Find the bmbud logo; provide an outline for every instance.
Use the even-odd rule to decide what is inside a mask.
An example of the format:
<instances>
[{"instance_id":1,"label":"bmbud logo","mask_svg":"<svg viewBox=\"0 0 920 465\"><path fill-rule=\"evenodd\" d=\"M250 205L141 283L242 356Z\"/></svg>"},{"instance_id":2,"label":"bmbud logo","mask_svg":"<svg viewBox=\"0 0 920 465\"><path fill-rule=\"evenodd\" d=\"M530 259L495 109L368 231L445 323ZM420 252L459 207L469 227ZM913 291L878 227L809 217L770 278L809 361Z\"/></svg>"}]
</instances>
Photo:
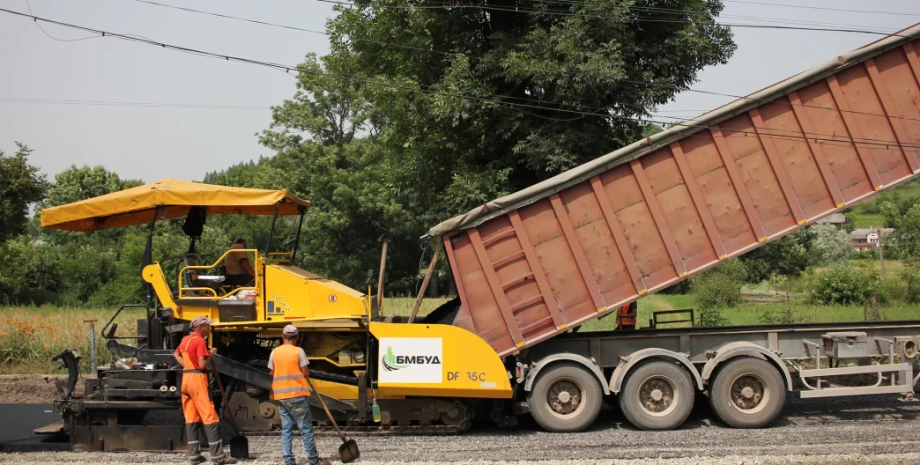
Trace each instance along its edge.
<instances>
[{"instance_id":1,"label":"bmbud logo","mask_svg":"<svg viewBox=\"0 0 920 465\"><path fill-rule=\"evenodd\" d=\"M436 355L394 355L392 347L388 346L386 355L384 357L383 361L384 369L388 371L395 371L406 368L410 365L441 364L440 357Z\"/></svg>"},{"instance_id":2,"label":"bmbud logo","mask_svg":"<svg viewBox=\"0 0 920 465\"><path fill-rule=\"evenodd\" d=\"M442 340L438 338L381 338L381 347L385 347L386 351L381 351L379 361L380 383L441 383L443 378L442 371Z\"/></svg>"}]
</instances>

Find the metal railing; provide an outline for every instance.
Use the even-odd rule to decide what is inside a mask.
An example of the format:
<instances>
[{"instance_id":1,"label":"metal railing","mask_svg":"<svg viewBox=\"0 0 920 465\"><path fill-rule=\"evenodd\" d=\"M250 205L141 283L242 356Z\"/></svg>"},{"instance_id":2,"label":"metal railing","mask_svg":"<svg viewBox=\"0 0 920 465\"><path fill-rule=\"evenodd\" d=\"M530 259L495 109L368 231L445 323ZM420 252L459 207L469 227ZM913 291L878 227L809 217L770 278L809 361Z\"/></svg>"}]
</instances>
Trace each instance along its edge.
<instances>
[{"instance_id":1,"label":"metal railing","mask_svg":"<svg viewBox=\"0 0 920 465\"><path fill-rule=\"evenodd\" d=\"M653 312L652 318L649 319L649 328L655 328L664 325L676 324L689 322L691 327L695 326L694 310L692 308L688 309L681 309L657 311ZM689 313L689 319L674 319L660 320L659 317L665 315L685 314Z\"/></svg>"},{"instance_id":2,"label":"metal railing","mask_svg":"<svg viewBox=\"0 0 920 465\"><path fill-rule=\"evenodd\" d=\"M186 272L197 270L208 271L219 267L225 260L228 255L232 253L253 253L254 257L253 264L258 263L259 253L258 249L230 249L223 254L211 265L192 265L184 267L179 271L177 279L178 283L178 299L206 300L215 300L219 297L215 289L210 287L184 287L182 278ZM237 293L244 290L255 290L256 286L241 286L221 296L223 298ZM186 292L205 292L211 294L206 296L192 295L186 295ZM253 276L254 281L257 276Z\"/></svg>"}]
</instances>

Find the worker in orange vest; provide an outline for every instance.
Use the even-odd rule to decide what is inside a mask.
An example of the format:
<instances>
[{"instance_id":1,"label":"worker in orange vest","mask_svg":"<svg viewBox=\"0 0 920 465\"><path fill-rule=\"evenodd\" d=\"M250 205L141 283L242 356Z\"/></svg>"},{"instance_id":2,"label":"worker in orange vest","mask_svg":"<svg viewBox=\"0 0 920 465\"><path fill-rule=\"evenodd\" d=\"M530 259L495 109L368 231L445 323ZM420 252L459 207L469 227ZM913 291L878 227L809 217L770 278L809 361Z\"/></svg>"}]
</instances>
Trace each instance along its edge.
<instances>
[{"instance_id":1,"label":"worker in orange vest","mask_svg":"<svg viewBox=\"0 0 920 465\"><path fill-rule=\"evenodd\" d=\"M307 379L310 373L307 367L309 363L304 350L297 346L298 330L294 325L289 324L282 329L282 344L271 351L268 364L272 379L272 393L275 400L279 401L282 427L282 451L284 465L296 465L296 459L292 450L293 428L296 424L301 433L305 451L311 465L331 465L327 459L320 458L314 440L310 406L308 402L310 395Z\"/></svg>"},{"instance_id":2,"label":"worker in orange vest","mask_svg":"<svg viewBox=\"0 0 920 465\"><path fill-rule=\"evenodd\" d=\"M617 311L616 318L617 328L623 330L634 330L636 326L637 314L637 304L635 301L621 307Z\"/></svg>"},{"instance_id":3,"label":"worker in orange vest","mask_svg":"<svg viewBox=\"0 0 920 465\"><path fill-rule=\"evenodd\" d=\"M199 464L207 460L201 455L199 441L202 424L208 441L211 460L218 465L237 463L235 459L225 455L219 429L219 419L209 395L208 386L207 364L216 352L214 349L208 349L204 338L210 334L210 324L215 321L199 315L191 321L192 332L183 338L173 355L183 368L181 387L181 396L183 413L185 418L188 443L188 460L193 465Z\"/></svg>"}]
</instances>

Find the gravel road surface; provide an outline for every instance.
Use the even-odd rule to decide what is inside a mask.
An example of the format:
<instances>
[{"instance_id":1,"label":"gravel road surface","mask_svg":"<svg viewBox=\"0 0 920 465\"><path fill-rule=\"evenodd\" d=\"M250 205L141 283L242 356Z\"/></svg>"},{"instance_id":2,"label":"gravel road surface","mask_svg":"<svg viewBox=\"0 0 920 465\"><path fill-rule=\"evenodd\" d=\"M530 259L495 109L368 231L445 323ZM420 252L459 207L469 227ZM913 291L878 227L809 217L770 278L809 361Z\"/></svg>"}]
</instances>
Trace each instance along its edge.
<instances>
[{"instance_id":1,"label":"gravel road surface","mask_svg":"<svg viewBox=\"0 0 920 465\"><path fill-rule=\"evenodd\" d=\"M901 402L892 397L803 401L789 397L780 421L774 427L755 430L730 429L717 422L703 402L698 402L692 416L680 430L663 432L639 431L628 424L619 412L605 408L599 421L588 431L575 434L547 434L530 422L506 431L481 429L458 436L356 437L361 453L360 464L375 465L406 463L431 464L479 464L522 465L526 463L588 465L782 464L920 464L920 402ZM36 451L0 453L0 463L47 465L66 464L120 465L131 463L185 463L184 453L117 453ZM254 436L249 438L251 461L242 463L281 465L280 436ZM337 436L323 435L317 441L321 454L338 460L337 448L341 442ZM299 449L299 463L304 463L304 456Z\"/></svg>"}]
</instances>

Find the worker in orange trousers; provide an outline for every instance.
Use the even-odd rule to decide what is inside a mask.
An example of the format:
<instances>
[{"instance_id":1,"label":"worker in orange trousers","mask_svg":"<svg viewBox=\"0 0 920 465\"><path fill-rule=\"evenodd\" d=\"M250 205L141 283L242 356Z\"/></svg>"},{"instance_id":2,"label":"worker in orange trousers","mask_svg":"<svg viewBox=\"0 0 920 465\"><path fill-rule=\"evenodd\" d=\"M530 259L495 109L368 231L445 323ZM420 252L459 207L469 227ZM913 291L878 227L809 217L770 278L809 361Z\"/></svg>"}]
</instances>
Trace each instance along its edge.
<instances>
[{"instance_id":1,"label":"worker in orange trousers","mask_svg":"<svg viewBox=\"0 0 920 465\"><path fill-rule=\"evenodd\" d=\"M182 407L186 425L186 432L188 440L188 460L193 465L201 464L207 460L201 455L199 440L203 426L208 441L210 457L213 463L218 465L235 464L236 460L224 454L222 441L220 436L219 419L209 395L207 365L216 352L213 348L209 351L204 338L210 334L210 324L214 321L204 316L197 316L191 322L192 332L183 338L173 355L183 368L181 391Z\"/></svg>"}]
</instances>

